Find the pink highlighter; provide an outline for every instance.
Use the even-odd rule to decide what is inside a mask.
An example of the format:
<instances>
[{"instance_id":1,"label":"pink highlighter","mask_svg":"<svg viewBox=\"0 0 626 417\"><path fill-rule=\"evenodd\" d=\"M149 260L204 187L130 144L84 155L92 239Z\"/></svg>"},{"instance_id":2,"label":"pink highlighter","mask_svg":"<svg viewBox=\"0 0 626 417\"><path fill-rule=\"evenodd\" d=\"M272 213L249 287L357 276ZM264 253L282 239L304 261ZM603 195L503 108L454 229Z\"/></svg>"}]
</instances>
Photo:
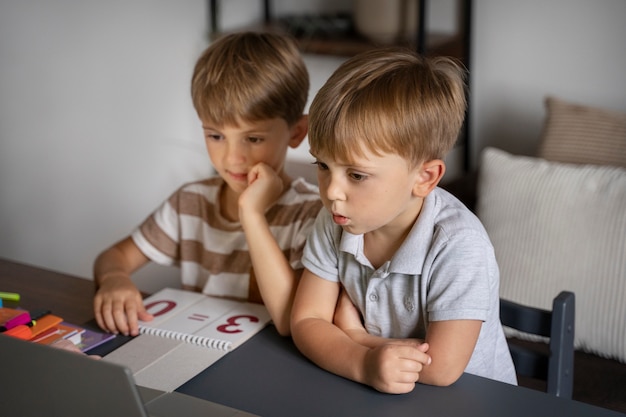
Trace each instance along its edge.
<instances>
[{"instance_id":1,"label":"pink highlighter","mask_svg":"<svg viewBox=\"0 0 626 417\"><path fill-rule=\"evenodd\" d=\"M20 314L19 314L5 322L4 326L7 330L20 325L24 325L31 322L31 318L29 313L28 312L24 312Z\"/></svg>"}]
</instances>

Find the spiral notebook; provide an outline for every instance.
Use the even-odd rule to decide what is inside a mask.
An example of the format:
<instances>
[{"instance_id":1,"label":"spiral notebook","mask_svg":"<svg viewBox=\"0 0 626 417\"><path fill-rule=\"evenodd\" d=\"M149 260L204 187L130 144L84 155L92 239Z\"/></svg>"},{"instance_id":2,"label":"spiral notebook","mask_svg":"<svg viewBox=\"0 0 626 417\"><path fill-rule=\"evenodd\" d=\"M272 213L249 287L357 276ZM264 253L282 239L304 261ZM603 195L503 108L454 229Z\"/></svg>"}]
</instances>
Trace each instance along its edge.
<instances>
[{"instance_id":1,"label":"spiral notebook","mask_svg":"<svg viewBox=\"0 0 626 417\"><path fill-rule=\"evenodd\" d=\"M203 294L178 289L166 288L152 295L144 300L147 311L155 316L151 322L140 322L140 335L104 357L105 360L129 367L138 385L165 391L173 391L233 349L240 345L262 329L270 322L270 316L263 305L208 296Z\"/></svg>"}]
</instances>

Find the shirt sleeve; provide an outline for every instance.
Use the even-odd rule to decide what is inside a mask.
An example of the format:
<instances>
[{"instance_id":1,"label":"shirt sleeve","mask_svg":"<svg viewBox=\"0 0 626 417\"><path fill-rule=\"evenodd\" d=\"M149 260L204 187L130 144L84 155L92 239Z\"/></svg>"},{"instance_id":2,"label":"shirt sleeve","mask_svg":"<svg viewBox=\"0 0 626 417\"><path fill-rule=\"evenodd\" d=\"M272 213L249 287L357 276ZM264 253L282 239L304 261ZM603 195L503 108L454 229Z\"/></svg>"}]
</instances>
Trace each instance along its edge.
<instances>
[{"instance_id":1,"label":"shirt sleeve","mask_svg":"<svg viewBox=\"0 0 626 417\"><path fill-rule=\"evenodd\" d=\"M140 250L152 261L162 265L178 265L179 261L179 229L178 202L179 190L174 193L166 200L141 224L132 232L131 237Z\"/></svg>"},{"instance_id":2,"label":"shirt sleeve","mask_svg":"<svg viewBox=\"0 0 626 417\"><path fill-rule=\"evenodd\" d=\"M322 209L319 213L315 221L312 232L307 240L304 250L302 261L304 267L314 274L329 281L335 282L339 282L338 259L338 255L339 241L341 237L341 228L333 223L330 215L327 210Z\"/></svg>"},{"instance_id":3,"label":"shirt sleeve","mask_svg":"<svg viewBox=\"0 0 626 417\"><path fill-rule=\"evenodd\" d=\"M427 305L428 321L437 321L466 319L483 321L488 320L492 294L498 290L498 271L492 246L489 241L482 236L472 233L461 236L455 236L445 241L437 252L437 260L433 262L430 281L428 288Z\"/></svg>"}]
</instances>

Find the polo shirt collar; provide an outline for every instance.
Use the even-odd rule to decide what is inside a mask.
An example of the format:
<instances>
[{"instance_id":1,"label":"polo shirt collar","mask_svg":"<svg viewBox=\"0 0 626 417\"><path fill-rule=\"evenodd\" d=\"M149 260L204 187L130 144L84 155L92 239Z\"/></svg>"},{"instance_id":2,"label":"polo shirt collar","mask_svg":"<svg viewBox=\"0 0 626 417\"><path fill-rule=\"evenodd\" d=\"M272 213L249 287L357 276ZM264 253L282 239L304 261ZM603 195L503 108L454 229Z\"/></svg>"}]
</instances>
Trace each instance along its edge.
<instances>
[{"instance_id":1,"label":"polo shirt collar","mask_svg":"<svg viewBox=\"0 0 626 417\"><path fill-rule=\"evenodd\" d=\"M392 258L390 263L388 264L387 272L392 273L398 273L410 275L419 275L423 269L424 261L432 242L435 223L436 203L437 199L435 190L425 198L423 206L418 218L407 237ZM339 250L353 255L358 262L366 266L373 267L363 252L364 245L363 234L355 235L343 230L339 246ZM387 267L387 263L381 267L383 268Z\"/></svg>"}]
</instances>

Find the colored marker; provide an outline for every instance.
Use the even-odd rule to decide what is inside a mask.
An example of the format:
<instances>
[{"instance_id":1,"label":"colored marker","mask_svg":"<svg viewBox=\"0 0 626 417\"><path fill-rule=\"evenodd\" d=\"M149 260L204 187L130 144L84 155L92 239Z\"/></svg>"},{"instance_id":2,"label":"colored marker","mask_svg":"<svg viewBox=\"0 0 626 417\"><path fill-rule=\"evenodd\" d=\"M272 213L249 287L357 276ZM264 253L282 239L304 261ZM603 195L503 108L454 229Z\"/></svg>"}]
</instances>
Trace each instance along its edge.
<instances>
[{"instance_id":1,"label":"colored marker","mask_svg":"<svg viewBox=\"0 0 626 417\"><path fill-rule=\"evenodd\" d=\"M20 296L18 293L4 292L0 292L0 299L8 301L18 301L20 300Z\"/></svg>"},{"instance_id":2,"label":"colored marker","mask_svg":"<svg viewBox=\"0 0 626 417\"><path fill-rule=\"evenodd\" d=\"M39 310L34 310L30 311L30 314L31 320L35 321L47 315L51 314L51 311L47 309L37 309Z\"/></svg>"},{"instance_id":3,"label":"colored marker","mask_svg":"<svg viewBox=\"0 0 626 417\"><path fill-rule=\"evenodd\" d=\"M0 327L0 332L4 332L14 327L21 325L25 325L31 322L31 318L29 312L24 312L19 314L5 321L4 325Z\"/></svg>"},{"instance_id":4,"label":"colored marker","mask_svg":"<svg viewBox=\"0 0 626 417\"><path fill-rule=\"evenodd\" d=\"M29 340L32 336L32 332L31 328L27 325L18 325L2 333L5 335L8 335L14 337L24 340Z\"/></svg>"}]
</instances>

